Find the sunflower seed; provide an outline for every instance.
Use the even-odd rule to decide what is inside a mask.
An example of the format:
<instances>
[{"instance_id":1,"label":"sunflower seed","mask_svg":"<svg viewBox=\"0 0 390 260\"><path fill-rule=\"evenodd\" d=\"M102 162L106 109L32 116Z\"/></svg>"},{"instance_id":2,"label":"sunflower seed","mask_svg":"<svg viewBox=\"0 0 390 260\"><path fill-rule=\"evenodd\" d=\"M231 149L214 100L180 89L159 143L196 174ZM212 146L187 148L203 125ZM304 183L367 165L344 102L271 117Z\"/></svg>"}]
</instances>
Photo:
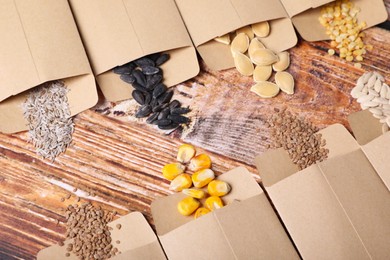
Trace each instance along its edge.
<instances>
[{"instance_id":1,"label":"sunflower seed","mask_svg":"<svg viewBox=\"0 0 390 260\"><path fill-rule=\"evenodd\" d=\"M162 83L159 84L154 88L153 93L153 97L156 98L163 94L167 91L167 89L166 85L165 85Z\"/></svg>"},{"instance_id":2,"label":"sunflower seed","mask_svg":"<svg viewBox=\"0 0 390 260\"><path fill-rule=\"evenodd\" d=\"M151 102L150 103L151 106L154 107L158 105L159 105L157 99L156 98L152 98Z\"/></svg>"},{"instance_id":3,"label":"sunflower seed","mask_svg":"<svg viewBox=\"0 0 390 260\"><path fill-rule=\"evenodd\" d=\"M144 104L150 104L150 103L152 99L152 94L148 93L145 93L145 100Z\"/></svg>"},{"instance_id":4,"label":"sunflower seed","mask_svg":"<svg viewBox=\"0 0 390 260\"><path fill-rule=\"evenodd\" d=\"M189 108L181 107L176 107L178 108L173 108L170 110L172 115L176 114L177 115L185 114L191 111Z\"/></svg>"},{"instance_id":5,"label":"sunflower seed","mask_svg":"<svg viewBox=\"0 0 390 260\"><path fill-rule=\"evenodd\" d=\"M135 67L136 66L132 63L127 63L127 64L120 66L115 67L113 70L114 73L119 74L131 74Z\"/></svg>"},{"instance_id":6,"label":"sunflower seed","mask_svg":"<svg viewBox=\"0 0 390 260\"><path fill-rule=\"evenodd\" d=\"M132 75L126 74L122 74L121 76L120 74L120 79L127 83L131 84L135 82L136 80L134 76Z\"/></svg>"},{"instance_id":7,"label":"sunflower seed","mask_svg":"<svg viewBox=\"0 0 390 260\"><path fill-rule=\"evenodd\" d=\"M133 88L142 92L146 93L147 91L144 87L136 82L132 83Z\"/></svg>"},{"instance_id":8,"label":"sunflower seed","mask_svg":"<svg viewBox=\"0 0 390 260\"><path fill-rule=\"evenodd\" d=\"M169 55L167 54L162 54L160 57L159 56L155 62L156 66L161 66L163 64L168 60L169 60Z\"/></svg>"},{"instance_id":9,"label":"sunflower seed","mask_svg":"<svg viewBox=\"0 0 390 260\"><path fill-rule=\"evenodd\" d=\"M144 105L140 107L136 114L135 113L136 118L142 118L148 116L152 111L152 107L149 105Z\"/></svg>"},{"instance_id":10,"label":"sunflower seed","mask_svg":"<svg viewBox=\"0 0 390 260\"><path fill-rule=\"evenodd\" d=\"M158 120L157 120L156 124L159 126L167 126L173 123L172 122L172 121L168 119L160 119Z\"/></svg>"},{"instance_id":11,"label":"sunflower seed","mask_svg":"<svg viewBox=\"0 0 390 260\"><path fill-rule=\"evenodd\" d=\"M147 118L146 123L151 124L155 121L157 120L159 113L160 112L156 112L154 113Z\"/></svg>"},{"instance_id":12,"label":"sunflower seed","mask_svg":"<svg viewBox=\"0 0 390 260\"><path fill-rule=\"evenodd\" d=\"M158 126L159 129L163 130L167 130L174 129L180 126L179 125L178 123L171 123L170 125L164 126Z\"/></svg>"},{"instance_id":13,"label":"sunflower seed","mask_svg":"<svg viewBox=\"0 0 390 260\"><path fill-rule=\"evenodd\" d=\"M144 58L140 58L134 61L135 64L140 67L147 66L155 66L155 64L153 60L148 58L149 57L142 57Z\"/></svg>"},{"instance_id":14,"label":"sunflower seed","mask_svg":"<svg viewBox=\"0 0 390 260\"><path fill-rule=\"evenodd\" d=\"M142 73L145 75L152 75L157 74L160 70L159 68L152 66L142 66L141 69L142 69Z\"/></svg>"},{"instance_id":15,"label":"sunflower seed","mask_svg":"<svg viewBox=\"0 0 390 260\"><path fill-rule=\"evenodd\" d=\"M161 55L161 53L153 53L155 54L151 54L146 57L150 59L156 63L156 61ZM157 64L156 66L158 66Z\"/></svg>"},{"instance_id":16,"label":"sunflower seed","mask_svg":"<svg viewBox=\"0 0 390 260\"><path fill-rule=\"evenodd\" d=\"M190 119L184 116L178 115L168 115L168 117L166 117L176 123L180 123L179 124L183 123L185 124L190 122Z\"/></svg>"},{"instance_id":17,"label":"sunflower seed","mask_svg":"<svg viewBox=\"0 0 390 260\"><path fill-rule=\"evenodd\" d=\"M158 100L159 104L168 103L169 103L173 95L173 91L168 91L166 92L162 95L158 97Z\"/></svg>"},{"instance_id":18,"label":"sunflower seed","mask_svg":"<svg viewBox=\"0 0 390 260\"><path fill-rule=\"evenodd\" d=\"M170 109L176 108L181 106L181 103L177 100L173 100L169 105Z\"/></svg>"},{"instance_id":19,"label":"sunflower seed","mask_svg":"<svg viewBox=\"0 0 390 260\"><path fill-rule=\"evenodd\" d=\"M167 118L170 113L170 111L169 107L165 108L164 108L160 113L158 117L158 120L165 119Z\"/></svg>"},{"instance_id":20,"label":"sunflower seed","mask_svg":"<svg viewBox=\"0 0 390 260\"><path fill-rule=\"evenodd\" d=\"M150 79L147 80L146 84L146 88L150 90L154 89L155 86L162 81L162 75L156 74L152 75L151 75Z\"/></svg>"},{"instance_id":21,"label":"sunflower seed","mask_svg":"<svg viewBox=\"0 0 390 260\"><path fill-rule=\"evenodd\" d=\"M140 91L138 90L134 90L132 93L132 97L133 97L135 101L141 105L144 105L145 103L145 98L144 94Z\"/></svg>"},{"instance_id":22,"label":"sunflower seed","mask_svg":"<svg viewBox=\"0 0 390 260\"><path fill-rule=\"evenodd\" d=\"M155 112L159 112L166 108L167 108L168 104L166 103L164 104L158 105L154 107L152 111Z\"/></svg>"},{"instance_id":23,"label":"sunflower seed","mask_svg":"<svg viewBox=\"0 0 390 260\"><path fill-rule=\"evenodd\" d=\"M144 74L139 70L134 70L132 74L135 78L137 83L144 87L146 86L146 79Z\"/></svg>"}]
</instances>

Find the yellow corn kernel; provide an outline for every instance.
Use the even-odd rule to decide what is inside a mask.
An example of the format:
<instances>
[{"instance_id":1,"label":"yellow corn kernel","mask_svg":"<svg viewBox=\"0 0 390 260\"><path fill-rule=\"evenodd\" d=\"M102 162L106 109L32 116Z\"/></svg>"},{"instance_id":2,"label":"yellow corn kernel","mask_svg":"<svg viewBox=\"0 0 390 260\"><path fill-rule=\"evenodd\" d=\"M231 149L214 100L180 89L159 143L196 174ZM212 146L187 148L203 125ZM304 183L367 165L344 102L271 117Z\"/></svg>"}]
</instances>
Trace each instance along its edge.
<instances>
[{"instance_id":1,"label":"yellow corn kernel","mask_svg":"<svg viewBox=\"0 0 390 260\"><path fill-rule=\"evenodd\" d=\"M197 199L201 199L205 198L206 194L203 190L195 189L183 189L182 192L187 195Z\"/></svg>"},{"instance_id":2,"label":"yellow corn kernel","mask_svg":"<svg viewBox=\"0 0 390 260\"><path fill-rule=\"evenodd\" d=\"M212 196L223 196L229 193L231 189L231 186L227 183L223 181L217 180L212 180L208 185L208 193Z\"/></svg>"},{"instance_id":3,"label":"yellow corn kernel","mask_svg":"<svg viewBox=\"0 0 390 260\"><path fill-rule=\"evenodd\" d=\"M202 207L201 207L197 209L194 215L195 220L196 219L200 217L209 213L210 211L209 209Z\"/></svg>"},{"instance_id":4,"label":"yellow corn kernel","mask_svg":"<svg viewBox=\"0 0 390 260\"><path fill-rule=\"evenodd\" d=\"M209 196L205 201L205 207L211 211L212 211L216 209L222 208L224 206L222 201L220 197L216 196Z\"/></svg>"},{"instance_id":5,"label":"yellow corn kernel","mask_svg":"<svg viewBox=\"0 0 390 260\"><path fill-rule=\"evenodd\" d=\"M171 190L178 192L183 191L181 190L189 188L193 185L192 184L191 176L188 174L183 173L183 174L178 175L175 179L171 181L170 187L170 191Z\"/></svg>"},{"instance_id":6,"label":"yellow corn kernel","mask_svg":"<svg viewBox=\"0 0 390 260\"><path fill-rule=\"evenodd\" d=\"M196 152L195 148L192 145L188 144L184 144L179 146L177 157L177 161L181 162L182 163L188 163L194 156Z\"/></svg>"},{"instance_id":7,"label":"yellow corn kernel","mask_svg":"<svg viewBox=\"0 0 390 260\"><path fill-rule=\"evenodd\" d=\"M178 203L177 208L180 214L187 216L191 215L200 205L200 202L197 200L191 197L186 197Z\"/></svg>"},{"instance_id":8,"label":"yellow corn kernel","mask_svg":"<svg viewBox=\"0 0 390 260\"><path fill-rule=\"evenodd\" d=\"M200 154L194 157L190 160L189 169L193 171L198 171L202 169L207 169L211 167L211 160L209 156L205 154Z\"/></svg>"},{"instance_id":9,"label":"yellow corn kernel","mask_svg":"<svg viewBox=\"0 0 390 260\"><path fill-rule=\"evenodd\" d=\"M163 167L162 172L163 176L168 180L172 180L176 178L176 177L184 172L185 168L186 167L179 163L170 163L172 164L168 164Z\"/></svg>"},{"instance_id":10,"label":"yellow corn kernel","mask_svg":"<svg viewBox=\"0 0 390 260\"><path fill-rule=\"evenodd\" d=\"M204 169L194 173L192 176L192 181L195 187L197 188L201 188L205 186L211 182L215 177L215 176L214 172L210 169Z\"/></svg>"}]
</instances>

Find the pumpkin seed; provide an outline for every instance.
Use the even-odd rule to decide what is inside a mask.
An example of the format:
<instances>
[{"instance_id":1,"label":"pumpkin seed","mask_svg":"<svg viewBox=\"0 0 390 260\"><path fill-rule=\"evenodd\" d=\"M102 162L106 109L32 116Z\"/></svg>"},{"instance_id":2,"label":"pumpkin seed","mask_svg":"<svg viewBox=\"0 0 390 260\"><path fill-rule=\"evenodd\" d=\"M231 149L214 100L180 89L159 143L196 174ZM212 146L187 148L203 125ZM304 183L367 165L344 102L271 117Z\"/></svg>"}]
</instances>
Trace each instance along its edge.
<instances>
[{"instance_id":1,"label":"pumpkin seed","mask_svg":"<svg viewBox=\"0 0 390 260\"><path fill-rule=\"evenodd\" d=\"M249 40L248 36L244 33L240 33L234 38L231 44L231 51L233 55L233 57L236 52L242 53L245 53L247 50L249 46Z\"/></svg>"},{"instance_id":2,"label":"pumpkin seed","mask_svg":"<svg viewBox=\"0 0 390 260\"><path fill-rule=\"evenodd\" d=\"M281 72L277 72L275 75L275 81L277 85L281 90L287 94L294 94L294 81L293 77L290 73L282 71Z\"/></svg>"},{"instance_id":3,"label":"pumpkin seed","mask_svg":"<svg viewBox=\"0 0 390 260\"><path fill-rule=\"evenodd\" d=\"M274 97L279 93L280 89L276 84L269 82L266 81L257 83L253 86L252 86L250 90L258 95L263 98L270 98Z\"/></svg>"},{"instance_id":4,"label":"pumpkin seed","mask_svg":"<svg viewBox=\"0 0 390 260\"><path fill-rule=\"evenodd\" d=\"M255 82L267 81L271 76L272 74L272 67L269 65L265 66L256 66L256 67L253 73L253 78Z\"/></svg>"},{"instance_id":5,"label":"pumpkin seed","mask_svg":"<svg viewBox=\"0 0 390 260\"><path fill-rule=\"evenodd\" d=\"M230 35L228 34L227 34L214 38L214 40L220 43L222 43L228 45L229 45L231 41L230 39Z\"/></svg>"},{"instance_id":6,"label":"pumpkin seed","mask_svg":"<svg viewBox=\"0 0 390 260\"><path fill-rule=\"evenodd\" d=\"M251 27L252 26L246 26L241 28L237 30L236 31L237 36L238 34L243 33L247 35L250 41L251 40L254 38L254 33Z\"/></svg>"},{"instance_id":7,"label":"pumpkin seed","mask_svg":"<svg viewBox=\"0 0 390 260\"><path fill-rule=\"evenodd\" d=\"M259 49L255 51L254 51L253 55L249 57L254 64L262 66L268 65L272 65L274 63L278 61L278 56L274 54L271 50L267 49Z\"/></svg>"},{"instance_id":8,"label":"pumpkin seed","mask_svg":"<svg viewBox=\"0 0 390 260\"><path fill-rule=\"evenodd\" d=\"M266 21L262 22L261 22L254 24L252 24L252 29L255 35L262 38L268 36L270 32L270 27L268 22Z\"/></svg>"},{"instance_id":9,"label":"pumpkin seed","mask_svg":"<svg viewBox=\"0 0 390 260\"><path fill-rule=\"evenodd\" d=\"M165 63L165 62L169 60L170 56L167 54L165 53L161 55L156 59L155 64L156 66L160 66Z\"/></svg>"},{"instance_id":10,"label":"pumpkin seed","mask_svg":"<svg viewBox=\"0 0 390 260\"><path fill-rule=\"evenodd\" d=\"M249 56L251 57L256 50L261 49L265 49L265 47L257 38L253 38L255 39L252 39L249 46L248 51Z\"/></svg>"},{"instance_id":11,"label":"pumpkin seed","mask_svg":"<svg viewBox=\"0 0 390 260\"><path fill-rule=\"evenodd\" d=\"M288 52L286 51L285 51L277 54L279 61L278 61L272 65L273 70L277 72L279 71L283 71L287 69L289 67L290 63L290 56Z\"/></svg>"},{"instance_id":12,"label":"pumpkin seed","mask_svg":"<svg viewBox=\"0 0 390 260\"><path fill-rule=\"evenodd\" d=\"M237 52L235 56L234 57L234 61L236 68L242 75L246 76L250 76L253 74L254 68L254 67L250 59L245 55L241 53Z\"/></svg>"}]
</instances>

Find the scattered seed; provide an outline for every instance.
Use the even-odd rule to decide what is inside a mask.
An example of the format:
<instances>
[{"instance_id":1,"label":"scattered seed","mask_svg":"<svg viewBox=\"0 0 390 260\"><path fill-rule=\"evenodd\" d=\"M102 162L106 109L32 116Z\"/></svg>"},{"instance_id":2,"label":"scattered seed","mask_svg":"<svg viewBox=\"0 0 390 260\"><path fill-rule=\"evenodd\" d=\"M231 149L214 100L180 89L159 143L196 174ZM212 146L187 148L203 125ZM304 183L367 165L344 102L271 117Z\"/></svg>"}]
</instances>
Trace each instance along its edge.
<instances>
[{"instance_id":1,"label":"scattered seed","mask_svg":"<svg viewBox=\"0 0 390 260\"><path fill-rule=\"evenodd\" d=\"M267 49L259 49L255 51L254 51L253 55L250 58L251 60L254 64L262 66L271 65L278 61L278 56L274 54L271 50Z\"/></svg>"},{"instance_id":2,"label":"scattered seed","mask_svg":"<svg viewBox=\"0 0 390 260\"><path fill-rule=\"evenodd\" d=\"M273 70L277 72L279 71L283 71L287 69L289 67L290 63L290 56L288 52L284 51L277 54L279 61L278 61L272 65Z\"/></svg>"},{"instance_id":3,"label":"scattered seed","mask_svg":"<svg viewBox=\"0 0 390 260\"><path fill-rule=\"evenodd\" d=\"M280 71L275 74L275 81L278 87L284 92L289 95L294 94L294 80L293 76L289 73L284 71Z\"/></svg>"},{"instance_id":4,"label":"scattered seed","mask_svg":"<svg viewBox=\"0 0 390 260\"><path fill-rule=\"evenodd\" d=\"M62 197L60 200L62 201L60 202L64 202L65 200L66 199Z\"/></svg>"},{"instance_id":5,"label":"scattered seed","mask_svg":"<svg viewBox=\"0 0 390 260\"><path fill-rule=\"evenodd\" d=\"M236 31L237 36L238 34L243 33L247 35L250 41L251 40L254 38L254 33L251 27L252 26L246 26L241 28L237 30Z\"/></svg>"},{"instance_id":6,"label":"scattered seed","mask_svg":"<svg viewBox=\"0 0 390 260\"><path fill-rule=\"evenodd\" d=\"M173 122L181 124L182 123L186 124L190 122L190 119L184 116L180 115L171 114L170 116L169 114L167 118L173 121Z\"/></svg>"},{"instance_id":7,"label":"scattered seed","mask_svg":"<svg viewBox=\"0 0 390 260\"><path fill-rule=\"evenodd\" d=\"M247 50L249 46L249 40L248 36L244 33L239 33L233 40L231 43L231 51L234 57L236 52L241 53L245 53Z\"/></svg>"},{"instance_id":8,"label":"scattered seed","mask_svg":"<svg viewBox=\"0 0 390 260\"><path fill-rule=\"evenodd\" d=\"M167 91L167 89L166 85L165 85L161 83L159 84L154 88L153 93L153 97L156 98L163 94Z\"/></svg>"},{"instance_id":9,"label":"scattered seed","mask_svg":"<svg viewBox=\"0 0 390 260\"><path fill-rule=\"evenodd\" d=\"M170 113L170 109L171 108L167 107L163 109L160 113L158 117L158 120L164 119L168 118L167 117Z\"/></svg>"},{"instance_id":10,"label":"scattered seed","mask_svg":"<svg viewBox=\"0 0 390 260\"><path fill-rule=\"evenodd\" d=\"M168 103L169 103L171 99L173 96L173 91L171 90L164 93L164 94L158 97L158 100L159 104Z\"/></svg>"},{"instance_id":11,"label":"scattered seed","mask_svg":"<svg viewBox=\"0 0 390 260\"><path fill-rule=\"evenodd\" d=\"M118 240L117 239L116 244L120 244L120 241Z\"/></svg>"},{"instance_id":12,"label":"scattered seed","mask_svg":"<svg viewBox=\"0 0 390 260\"><path fill-rule=\"evenodd\" d=\"M261 49L265 49L265 46L256 38L255 38L251 40L248 50L249 57L251 57L256 50Z\"/></svg>"},{"instance_id":13,"label":"scattered seed","mask_svg":"<svg viewBox=\"0 0 390 260\"><path fill-rule=\"evenodd\" d=\"M165 63L165 62L169 60L169 55L167 54L161 54L156 60L155 64L156 66L160 66Z\"/></svg>"},{"instance_id":14,"label":"scattered seed","mask_svg":"<svg viewBox=\"0 0 390 260\"><path fill-rule=\"evenodd\" d=\"M234 56L234 61L236 69L243 75L245 76L249 76L253 74L254 68L254 67L250 59L244 54L237 52Z\"/></svg>"},{"instance_id":15,"label":"scattered seed","mask_svg":"<svg viewBox=\"0 0 390 260\"><path fill-rule=\"evenodd\" d=\"M172 124L165 126L158 126L159 129L164 130L169 130L177 128L180 126L178 123L172 123Z\"/></svg>"},{"instance_id":16,"label":"scattered seed","mask_svg":"<svg viewBox=\"0 0 390 260\"><path fill-rule=\"evenodd\" d=\"M255 35L262 38L267 37L270 33L270 27L268 22L266 21L262 22L261 22L254 24L252 24L252 29Z\"/></svg>"},{"instance_id":17,"label":"scattered seed","mask_svg":"<svg viewBox=\"0 0 390 260\"><path fill-rule=\"evenodd\" d=\"M274 97L279 93L280 89L276 84L269 82L263 81L265 82L260 82L251 87L250 91L251 91L263 98L270 98Z\"/></svg>"},{"instance_id":18,"label":"scattered seed","mask_svg":"<svg viewBox=\"0 0 390 260\"><path fill-rule=\"evenodd\" d=\"M214 38L215 41L228 45L230 44L231 40L230 41L230 36L229 34L225 34L225 35L218 37Z\"/></svg>"},{"instance_id":19,"label":"scattered seed","mask_svg":"<svg viewBox=\"0 0 390 260\"><path fill-rule=\"evenodd\" d=\"M66 197L66 199L70 199L71 198L71 194L68 194Z\"/></svg>"},{"instance_id":20,"label":"scattered seed","mask_svg":"<svg viewBox=\"0 0 390 260\"><path fill-rule=\"evenodd\" d=\"M139 70L134 70L132 74L136 80L137 83L143 87L146 87L146 79L143 73Z\"/></svg>"},{"instance_id":21,"label":"scattered seed","mask_svg":"<svg viewBox=\"0 0 390 260\"><path fill-rule=\"evenodd\" d=\"M256 66L256 67L253 73L253 78L255 82L267 81L271 76L272 74L272 67L268 65L266 66Z\"/></svg>"},{"instance_id":22,"label":"scattered seed","mask_svg":"<svg viewBox=\"0 0 390 260\"><path fill-rule=\"evenodd\" d=\"M117 224L116 227L119 231L120 230L122 226L121 224Z\"/></svg>"},{"instance_id":23,"label":"scattered seed","mask_svg":"<svg viewBox=\"0 0 390 260\"><path fill-rule=\"evenodd\" d=\"M181 107L177 107L179 108L174 108L170 109L171 114L175 114L179 115L186 114L191 111L189 108Z\"/></svg>"},{"instance_id":24,"label":"scattered seed","mask_svg":"<svg viewBox=\"0 0 390 260\"><path fill-rule=\"evenodd\" d=\"M144 105L140 107L136 114L135 113L136 118L140 118L147 117L152 111L152 107L149 105Z\"/></svg>"},{"instance_id":25,"label":"scattered seed","mask_svg":"<svg viewBox=\"0 0 390 260\"><path fill-rule=\"evenodd\" d=\"M138 90L134 90L132 93L132 97L133 97L135 101L141 105L144 105L145 103L145 97L143 93L144 92L142 92Z\"/></svg>"},{"instance_id":26,"label":"scattered seed","mask_svg":"<svg viewBox=\"0 0 390 260\"><path fill-rule=\"evenodd\" d=\"M120 74L120 79L127 83L132 84L136 81L136 78L132 75L126 74L122 74L121 76Z\"/></svg>"}]
</instances>

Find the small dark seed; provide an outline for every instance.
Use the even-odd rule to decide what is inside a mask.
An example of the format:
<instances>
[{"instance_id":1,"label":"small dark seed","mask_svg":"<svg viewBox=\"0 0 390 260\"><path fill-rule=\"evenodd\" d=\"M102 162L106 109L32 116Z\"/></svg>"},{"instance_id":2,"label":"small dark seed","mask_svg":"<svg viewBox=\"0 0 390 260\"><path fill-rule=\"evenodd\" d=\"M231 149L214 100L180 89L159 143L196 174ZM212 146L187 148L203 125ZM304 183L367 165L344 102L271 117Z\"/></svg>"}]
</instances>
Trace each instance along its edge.
<instances>
[{"instance_id":1,"label":"small dark seed","mask_svg":"<svg viewBox=\"0 0 390 260\"><path fill-rule=\"evenodd\" d=\"M159 126L166 126L172 124L172 121L168 119L161 119L157 120L156 124Z\"/></svg>"},{"instance_id":2,"label":"small dark seed","mask_svg":"<svg viewBox=\"0 0 390 260\"><path fill-rule=\"evenodd\" d=\"M172 123L172 124L165 126L158 126L159 129L163 130L167 130L174 129L180 126L179 125L178 123Z\"/></svg>"},{"instance_id":3,"label":"small dark seed","mask_svg":"<svg viewBox=\"0 0 390 260\"><path fill-rule=\"evenodd\" d=\"M171 109L171 114L182 115L180 114L185 114L191 111L189 108L183 107L179 107Z\"/></svg>"},{"instance_id":4,"label":"small dark seed","mask_svg":"<svg viewBox=\"0 0 390 260\"><path fill-rule=\"evenodd\" d=\"M155 62L156 62L156 61L161 55L161 53L153 53L155 54L151 54L147 56L147 57Z\"/></svg>"},{"instance_id":5,"label":"small dark seed","mask_svg":"<svg viewBox=\"0 0 390 260\"><path fill-rule=\"evenodd\" d=\"M146 88L151 90L154 89L155 86L162 81L163 78L162 75L156 74L153 75L152 74L149 80L147 80L146 84ZM149 74L148 76L150 76Z\"/></svg>"},{"instance_id":6,"label":"small dark seed","mask_svg":"<svg viewBox=\"0 0 390 260\"><path fill-rule=\"evenodd\" d=\"M184 116L179 115L175 115L171 114L173 115L169 115L166 117L174 122L179 123L185 123L185 124L190 122L190 119Z\"/></svg>"},{"instance_id":7,"label":"small dark seed","mask_svg":"<svg viewBox=\"0 0 390 260\"><path fill-rule=\"evenodd\" d=\"M145 66L155 66L155 65L154 61L150 59L147 57L143 57L141 58L140 58L134 61L135 64L140 67Z\"/></svg>"},{"instance_id":8,"label":"small dark seed","mask_svg":"<svg viewBox=\"0 0 390 260\"><path fill-rule=\"evenodd\" d=\"M126 74L122 74L121 76L120 74L120 79L127 83L132 84L136 81L135 77L132 75Z\"/></svg>"},{"instance_id":9,"label":"small dark seed","mask_svg":"<svg viewBox=\"0 0 390 260\"><path fill-rule=\"evenodd\" d=\"M147 91L145 88L136 82L135 81L132 85L134 89L138 90L144 93L148 92Z\"/></svg>"},{"instance_id":10,"label":"small dark seed","mask_svg":"<svg viewBox=\"0 0 390 260\"><path fill-rule=\"evenodd\" d=\"M152 109L150 105L144 105L140 107L136 114L135 113L136 118L142 118L148 116L152 111Z\"/></svg>"},{"instance_id":11,"label":"small dark seed","mask_svg":"<svg viewBox=\"0 0 390 260\"><path fill-rule=\"evenodd\" d=\"M157 120L159 113L160 112L156 112L154 113L150 116L147 118L146 123L151 124L155 121Z\"/></svg>"},{"instance_id":12,"label":"small dark seed","mask_svg":"<svg viewBox=\"0 0 390 260\"><path fill-rule=\"evenodd\" d=\"M150 104L150 103L152 99L152 94L148 93L145 93L145 100L144 104Z\"/></svg>"},{"instance_id":13,"label":"small dark seed","mask_svg":"<svg viewBox=\"0 0 390 260\"><path fill-rule=\"evenodd\" d=\"M169 105L169 106L171 109L175 108L180 107L181 103L177 100L173 100Z\"/></svg>"},{"instance_id":14,"label":"small dark seed","mask_svg":"<svg viewBox=\"0 0 390 260\"><path fill-rule=\"evenodd\" d=\"M159 97L158 96L158 100L159 104L168 103L169 103L173 95L173 91L171 90L172 91L168 91L164 93L164 94Z\"/></svg>"},{"instance_id":15,"label":"small dark seed","mask_svg":"<svg viewBox=\"0 0 390 260\"><path fill-rule=\"evenodd\" d=\"M133 97L135 101L141 105L144 105L145 103L145 98L144 94L140 91L138 90L134 90L132 93L132 97Z\"/></svg>"},{"instance_id":16,"label":"small dark seed","mask_svg":"<svg viewBox=\"0 0 390 260\"><path fill-rule=\"evenodd\" d=\"M159 119L159 120L167 118L170 113L170 111L169 107L165 108L160 112L158 119Z\"/></svg>"},{"instance_id":17,"label":"small dark seed","mask_svg":"<svg viewBox=\"0 0 390 260\"><path fill-rule=\"evenodd\" d=\"M169 55L167 54L162 54L155 62L156 66L160 66L164 63L169 59Z\"/></svg>"},{"instance_id":18,"label":"small dark seed","mask_svg":"<svg viewBox=\"0 0 390 260\"><path fill-rule=\"evenodd\" d=\"M142 69L142 73L145 75L150 75L157 74L159 72L159 68L152 66L142 66L141 69Z\"/></svg>"},{"instance_id":19,"label":"small dark seed","mask_svg":"<svg viewBox=\"0 0 390 260\"><path fill-rule=\"evenodd\" d=\"M150 104L152 107L153 108L158 105L159 105L157 99L156 98L152 98L151 102L150 103Z\"/></svg>"},{"instance_id":20,"label":"small dark seed","mask_svg":"<svg viewBox=\"0 0 390 260\"><path fill-rule=\"evenodd\" d=\"M131 74L135 67L136 66L132 63L128 63L120 66L115 67L113 70L114 73L119 74Z\"/></svg>"},{"instance_id":21,"label":"small dark seed","mask_svg":"<svg viewBox=\"0 0 390 260\"><path fill-rule=\"evenodd\" d=\"M166 108L166 107L169 105L165 103L165 104L158 105L153 108L153 112L159 112Z\"/></svg>"},{"instance_id":22,"label":"small dark seed","mask_svg":"<svg viewBox=\"0 0 390 260\"><path fill-rule=\"evenodd\" d=\"M137 83L144 87L146 86L146 79L143 73L139 70L134 70L132 74L135 78Z\"/></svg>"},{"instance_id":23,"label":"small dark seed","mask_svg":"<svg viewBox=\"0 0 390 260\"><path fill-rule=\"evenodd\" d=\"M166 84L165 86L163 83L161 83L159 84L154 88L153 93L153 97L156 98L160 96L166 92L167 90Z\"/></svg>"}]
</instances>

